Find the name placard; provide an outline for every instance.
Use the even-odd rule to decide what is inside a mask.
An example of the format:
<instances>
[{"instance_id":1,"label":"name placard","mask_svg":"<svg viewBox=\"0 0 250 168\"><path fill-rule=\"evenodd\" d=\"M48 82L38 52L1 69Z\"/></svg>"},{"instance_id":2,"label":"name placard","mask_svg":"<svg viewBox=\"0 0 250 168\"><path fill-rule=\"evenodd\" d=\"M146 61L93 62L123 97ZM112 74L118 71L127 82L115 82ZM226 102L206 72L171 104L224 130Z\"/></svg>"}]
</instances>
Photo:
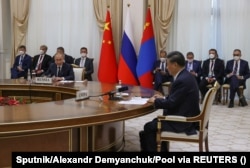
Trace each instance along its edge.
<instances>
[{"instance_id":1,"label":"name placard","mask_svg":"<svg viewBox=\"0 0 250 168\"><path fill-rule=\"evenodd\" d=\"M42 84L52 84L52 78L44 77L36 77L35 79L35 83Z\"/></svg>"},{"instance_id":2,"label":"name placard","mask_svg":"<svg viewBox=\"0 0 250 168\"><path fill-rule=\"evenodd\" d=\"M87 90L79 90L81 91L77 91L76 94L76 100L84 100L89 98L89 91Z\"/></svg>"}]
</instances>

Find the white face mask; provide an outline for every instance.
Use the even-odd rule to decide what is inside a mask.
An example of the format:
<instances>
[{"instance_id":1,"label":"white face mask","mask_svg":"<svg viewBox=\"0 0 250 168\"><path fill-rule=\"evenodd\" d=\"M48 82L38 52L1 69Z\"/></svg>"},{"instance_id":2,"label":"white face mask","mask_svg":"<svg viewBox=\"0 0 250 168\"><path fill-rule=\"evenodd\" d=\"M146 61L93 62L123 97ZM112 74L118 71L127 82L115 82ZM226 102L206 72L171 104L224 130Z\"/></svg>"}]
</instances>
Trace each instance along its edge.
<instances>
[{"instance_id":1,"label":"white face mask","mask_svg":"<svg viewBox=\"0 0 250 168\"><path fill-rule=\"evenodd\" d=\"M19 55L23 55L24 53L24 51L19 51Z\"/></svg>"},{"instance_id":2,"label":"white face mask","mask_svg":"<svg viewBox=\"0 0 250 168\"><path fill-rule=\"evenodd\" d=\"M235 61L238 61L240 58L240 56L235 56L233 57Z\"/></svg>"},{"instance_id":3,"label":"white face mask","mask_svg":"<svg viewBox=\"0 0 250 168\"><path fill-rule=\"evenodd\" d=\"M87 55L86 53L81 53L81 55L84 59Z\"/></svg>"},{"instance_id":4,"label":"white face mask","mask_svg":"<svg viewBox=\"0 0 250 168\"><path fill-rule=\"evenodd\" d=\"M44 50L40 50L39 54L40 52L40 55L44 54Z\"/></svg>"},{"instance_id":5,"label":"white face mask","mask_svg":"<svg viewBox=\"0 0 250 168\"><path fill-rule=\"evenodd\" d=\"M193 61L193 59L187 59L188 63L192 63Z\"/></svg>"},{"instance_id":6,"label":"white face mask","mask_svg":"<svg viewBox=\"0 0 250 168\"><path fill-rule=\"evenodd\" d=\"M166 58L160 58L161 62L165 62L166 60Z\"/></svg>"},{"instance_id":7,"label":"white face mask","mask_svg":"<svg viewBox=\"0 0 250 168\"><path fill-rule=\"evenodd\" d=\"M215 57L215 55L213 54L209 54L209 58L212 59L216 58Z\"/></svg>"}]
</instances>

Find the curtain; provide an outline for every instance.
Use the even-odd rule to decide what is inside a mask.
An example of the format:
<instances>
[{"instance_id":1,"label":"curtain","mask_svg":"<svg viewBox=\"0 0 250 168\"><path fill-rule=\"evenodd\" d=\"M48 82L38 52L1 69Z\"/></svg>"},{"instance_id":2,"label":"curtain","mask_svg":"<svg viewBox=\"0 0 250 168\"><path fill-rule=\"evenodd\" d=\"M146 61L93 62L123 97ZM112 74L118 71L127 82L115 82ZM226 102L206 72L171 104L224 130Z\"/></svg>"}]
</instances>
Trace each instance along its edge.
<instances>
[{"instance_id":1,"label":"curtain","mask_svg":"<svg viewBox=\"0 0 250 168\"><path fill-rule=\"evenodd\" d=\"M212 47L214 47L211 42L210 38L213 31L211 28L211 0L188 0L190 1L182 0L178 0L178 4L175 9L174 20L171 29L169 45L167 47L169 51L176 50L183 52L184 56L188 51L192 51L194 53L195 59L203 59L208 58L208 50Z\"/></svg>"},{"instance_id":2,"label":"curtain","mask_svg":"<svg viewBox=\"0 0 250 168\"><path fill-rule=\"evenodd\" d=\"M156 0L158 1L153 0L149 0L148 3L151 6L152 16L154 24L154 29L156 42L156 46L159 54L160 49L161 50L166 50L167 44L168 46L167 41L169 34L173 16L174 10L174 8L176 0Z\"/></svg>"},{"instance_id":3,"label":"curtain","mask_svg":"<svg viewBox=\"0 0 250 168\"><path fill-rule=\"evenodd\" d=\"M220 43L219 45L221 49L220 49L222 53L222 56L226 61L233 58L233 50L236 49L240 49L242 53L242 54L241 58L248 61L250 65L250 46L249 48L250 40L250 34L248 33L250 29L250 24L249 20L250 12L249 8L250 6L250 1L248 0L242 0L238 1L230 0L218 0L218 4L220 16L220 20L219 33L219 37ZM244 94L249 100L250 98L250 79L248 79L246 84L247 88L244 92Z\"/></svg>"},{"instance_id":4,"label":"curtain","mask_svg":"<svg viewBox=\"0 0 250 168\"><path fill-rule=\"evenodd\" d=\"M10 3L10 8L12 24L12 33L13 31L12 38L12 53L11 62L13 62L17 52L19 46L22 45L26 45L26 37L28 25L29 14L29 10L30 0L11 0Z\"/></svg>"},{"instance_id":5,"label":"curtain","mask_svg":"<svg viewBox=\"0 0 250 168\"><path fill-rule=\"evenodd\" d=\"M94 70L93 78L95 78L97 70L98 65L97 61L99 58L100 39L100 35L93 10L93 0L74 0L73 4L71 0L32 0L31 4L27 38L27 53L33 56L39 53L39 49L40 45L44 44L48 46L48 54L52 56L55 54L57 47L61 46L65 48L65 53L72 56L76 58L80 57L80 47L88 47L88 57L93 58Z\"/></svg>"},{"instance_id":6,"label":"curtain","mask_svg":"<svg viewBox=\"0 0 250 168\"><path fill-rule=\"evenodd\" d=\"M105 22L107 10L108 10L108 5L111 14L111 18L112 26L113 36L115 44L115 50L117 59L118 58L120 51L121 46L122 28L122 1L120 0L93 0L94 8L95 15L98 26L101 33L102 34Z\"/></svg>"},{"instance_id":7,"label":"curtain","mask_svg":"<svg viewBox=\"0 0 250 168\"><path fill-rule=\"evenodd\" d=\"M194 51L195 59L200 60L204 60L208 58L208 50L212 48L217 49L220 58L222 58L225 62L233 58L232 54L234 49L239 48L242 52L242 59L250 60L250 49L248 45L250 41L250 34L248 33L250 26L249 18L250 14L249 5L250 7L250 1L246 0L237 1L233 0L188 0L178 0L175 7L174 18L170 33L169 42L167 48L170 51L177 50L181 51L185 56L188 51ZM246 97L250 98L250 88L247 87L246 93ZM250 80L247 80L247 86L249 86Z\"/></svg>"}]
</instances>

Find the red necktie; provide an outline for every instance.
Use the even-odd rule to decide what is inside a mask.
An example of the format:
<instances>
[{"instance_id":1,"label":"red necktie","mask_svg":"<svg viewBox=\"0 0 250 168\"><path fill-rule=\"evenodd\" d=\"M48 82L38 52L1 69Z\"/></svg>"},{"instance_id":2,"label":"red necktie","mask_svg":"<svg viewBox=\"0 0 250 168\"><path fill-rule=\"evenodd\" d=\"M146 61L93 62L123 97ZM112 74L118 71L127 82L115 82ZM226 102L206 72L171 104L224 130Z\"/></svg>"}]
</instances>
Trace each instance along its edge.
<instances>
[{"instance_id":1,"label":"red necktie","mask_svg":"<svg viewBox=\"0 0 250 168\"><path fill-rule=\"evenodd\" d=\"M237 62L236 60L235 65L233 72L234 76L237 72L238 68L238 60Z\"/></svg>"}]
</instances>

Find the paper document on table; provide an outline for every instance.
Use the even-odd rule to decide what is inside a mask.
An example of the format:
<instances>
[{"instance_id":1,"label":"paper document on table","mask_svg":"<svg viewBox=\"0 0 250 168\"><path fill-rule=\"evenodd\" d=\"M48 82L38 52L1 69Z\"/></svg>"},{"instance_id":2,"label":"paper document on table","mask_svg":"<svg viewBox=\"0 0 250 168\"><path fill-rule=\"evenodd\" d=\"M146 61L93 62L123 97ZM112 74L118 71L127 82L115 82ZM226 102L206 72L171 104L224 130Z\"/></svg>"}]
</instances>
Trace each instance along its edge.
<instances>
[{"instance_id":1,"label":"paper document on table","mask_svg":"<svg viewBox=\"0 0 250 168\"><path fill-rule=\"evenodd\" d=\"M130 100L124 101L120 101L119 104L130 104L141 105L146 104L149 98L136 97L132 97Z\"/></svg>"}]
</instances>

